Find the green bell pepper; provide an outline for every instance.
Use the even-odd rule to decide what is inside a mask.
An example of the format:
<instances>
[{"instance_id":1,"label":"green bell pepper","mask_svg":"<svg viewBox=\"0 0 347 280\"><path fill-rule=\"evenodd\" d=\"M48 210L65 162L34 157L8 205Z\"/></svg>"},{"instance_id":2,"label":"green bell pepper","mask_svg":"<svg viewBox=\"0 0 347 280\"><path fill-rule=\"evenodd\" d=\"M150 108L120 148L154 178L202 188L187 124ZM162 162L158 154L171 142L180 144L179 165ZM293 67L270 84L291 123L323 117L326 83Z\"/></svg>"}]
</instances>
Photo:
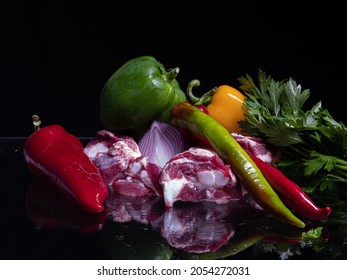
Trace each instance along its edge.
<instances>
[{"instance_id":1,"label":"green bell pepper","mask_svg":"<svg viewBox=\"0 0 347 280\"><path fill-rule=\"evenodd\" d=\"M105 129L115 132L124 131L140 130L148 127L155 120L168 122L170 118L170 110L177 104L185 101L186 97L184 92L180 88L178 81L175 79L179 71L179 68L174 68L167 71L161 63L151 56L142 56L130 60L115 71L105 84L100 95L100 104L101 108L100 115L101 121Z\"/></svg>"}]
</instances>

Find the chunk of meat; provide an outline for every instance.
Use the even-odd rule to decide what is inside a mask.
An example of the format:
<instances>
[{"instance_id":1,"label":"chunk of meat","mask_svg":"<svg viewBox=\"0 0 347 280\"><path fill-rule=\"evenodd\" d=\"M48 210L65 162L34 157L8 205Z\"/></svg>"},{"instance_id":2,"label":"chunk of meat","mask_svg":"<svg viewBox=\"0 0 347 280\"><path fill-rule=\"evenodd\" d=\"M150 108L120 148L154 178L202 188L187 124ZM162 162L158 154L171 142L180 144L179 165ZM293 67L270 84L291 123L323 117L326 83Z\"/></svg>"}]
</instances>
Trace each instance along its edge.
<instances>
[{"instance_id":1,"label":"chunk of meat","mask_svg":"<svg viewBox=\"0 0 347 280\"><path fill-rule=\"evenodd\" d=\"M226 203L233 199L237 199L241 197L241 188L235 176L232 172L229 165L226 165L218 155L214 151L202 148L192 147L190 149L178 154L171 158L163 168L159 181L163 188L165 205L169 207L173 206L174 202L179 200L184 201L196 202L201 201L212 201L218 204Z\"/></svg>"},{"instance_id":2,"label":"chunk of meat","mask_svg":"<svg viewBox=\"0 0 347 280\"><path fill-rule=\"evenodd\" d=\"M274 157L274 152L266 142L261 138L250 136L246 136L239 134L235 133L231 133L231 135L240 145L246 152L262 160L267 163L271 163L273 161Z\"/></svg>"},{"instance_id":3,"label":"chunk of meat","mask_svg":"<svg viewBox=\"0 0 347 280\"><path fill-rule=\"evenodd\" d=\"M136 196L153 195L162 195L162 189L159 183L159 177L162 170L155 164L148 162L146 157L142 156L138 146L134 139L128 136L118 136L111 132L104 130L100 130L92 140L88 142L85 148L85 152L88 156L100 170L107 184L120 193L126 195Z\"/></svg>"}]
</instances>

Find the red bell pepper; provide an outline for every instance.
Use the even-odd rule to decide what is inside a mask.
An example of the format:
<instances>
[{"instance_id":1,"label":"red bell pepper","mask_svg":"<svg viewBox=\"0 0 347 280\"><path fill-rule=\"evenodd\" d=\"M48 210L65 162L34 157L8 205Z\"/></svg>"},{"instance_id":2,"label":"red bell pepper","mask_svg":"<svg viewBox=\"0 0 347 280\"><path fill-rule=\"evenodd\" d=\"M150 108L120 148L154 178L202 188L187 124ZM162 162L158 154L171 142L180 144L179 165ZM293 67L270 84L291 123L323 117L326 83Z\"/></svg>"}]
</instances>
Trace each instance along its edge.
<instances>
[{"instance_id":1,"label":"red bell pepper","mask_svg":"<svg viewBox=\"0 0 347 280\"><path fill-rule=\"evenodd\" d=\"M86 211L93 212L99 212L103 211L104 207L103 203L108 195L108 188L99 170L84 152L84 148L82 142L75 136L69 133L61 126L57 124L54 124L37 130L28 137L24 145L24 157L30 171L34 174L44 177L65 194L67 198L73 201Z\"/></svg>"}]
</instances>

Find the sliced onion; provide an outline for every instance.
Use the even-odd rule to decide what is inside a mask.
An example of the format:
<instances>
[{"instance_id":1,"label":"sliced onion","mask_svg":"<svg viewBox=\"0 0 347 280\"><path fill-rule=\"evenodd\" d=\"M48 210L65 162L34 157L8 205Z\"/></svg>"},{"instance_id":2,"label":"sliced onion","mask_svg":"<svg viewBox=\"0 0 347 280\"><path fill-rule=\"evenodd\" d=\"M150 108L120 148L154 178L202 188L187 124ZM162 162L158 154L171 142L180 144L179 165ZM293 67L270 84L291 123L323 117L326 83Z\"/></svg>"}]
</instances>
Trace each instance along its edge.
<instances>
[{"instance_id":1,"label":"sliced onion","mask_svg":"<svg viewBox=\"0 0 347 280\"><path fill-rule=\"evenodd\" d=\"M163 168L166 163L170 159L175 155L184 151L188 148L188 143L185 139L182 132L177 128L170 124L158 121L154 121L151 125L149 129L141 139L138 145L143 156L148 157L148 161L156 164L160 167Z\"/></svg>"}]
</instances>

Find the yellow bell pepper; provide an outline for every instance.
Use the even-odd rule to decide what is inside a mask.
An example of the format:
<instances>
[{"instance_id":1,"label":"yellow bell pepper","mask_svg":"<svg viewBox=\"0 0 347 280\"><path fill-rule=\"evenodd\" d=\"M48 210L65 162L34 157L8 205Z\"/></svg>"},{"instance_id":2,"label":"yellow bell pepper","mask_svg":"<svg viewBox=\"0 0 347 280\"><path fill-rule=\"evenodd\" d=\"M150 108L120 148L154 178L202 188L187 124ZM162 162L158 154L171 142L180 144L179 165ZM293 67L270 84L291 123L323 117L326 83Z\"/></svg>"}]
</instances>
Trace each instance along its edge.
<instances>
[{"instance_id":1,"label":"yellow bell pepper","mask_svg":"<svg viewBox=\"0 0 347 280\"><path fill-rule=\"evenodd\" d=\"M241 129L238 123L239 121L244 120L244 112L245 108L243 104L245 97L241 92L234 88L230 86L226 85L222 85L218 87L216 92L212 95L211 100L207 108L210 116L216 120L221 124L230 132L240 133Z\"/></svg>"},{"instance_id":2,"label":"yellow bell pepper","mask_svg":"<svg viewBox=\"0 0 347 280\"><path fill-rule=\"evenodd\" d=\"M244 115L246 108L242 105L244 105L245 96L239 91L235 88L228 85L222 85L211 90L203 95L199 98L195 97L192 93L192 88L195 86L199 86L200 82L197 80L192 80L189 85L187 91L190 98L194 105L205 105L207 109L210 116L216 120L221 124L231 133L241 133L241 129L238 122L244 119Z\"/></svg>"}]
</instances>

